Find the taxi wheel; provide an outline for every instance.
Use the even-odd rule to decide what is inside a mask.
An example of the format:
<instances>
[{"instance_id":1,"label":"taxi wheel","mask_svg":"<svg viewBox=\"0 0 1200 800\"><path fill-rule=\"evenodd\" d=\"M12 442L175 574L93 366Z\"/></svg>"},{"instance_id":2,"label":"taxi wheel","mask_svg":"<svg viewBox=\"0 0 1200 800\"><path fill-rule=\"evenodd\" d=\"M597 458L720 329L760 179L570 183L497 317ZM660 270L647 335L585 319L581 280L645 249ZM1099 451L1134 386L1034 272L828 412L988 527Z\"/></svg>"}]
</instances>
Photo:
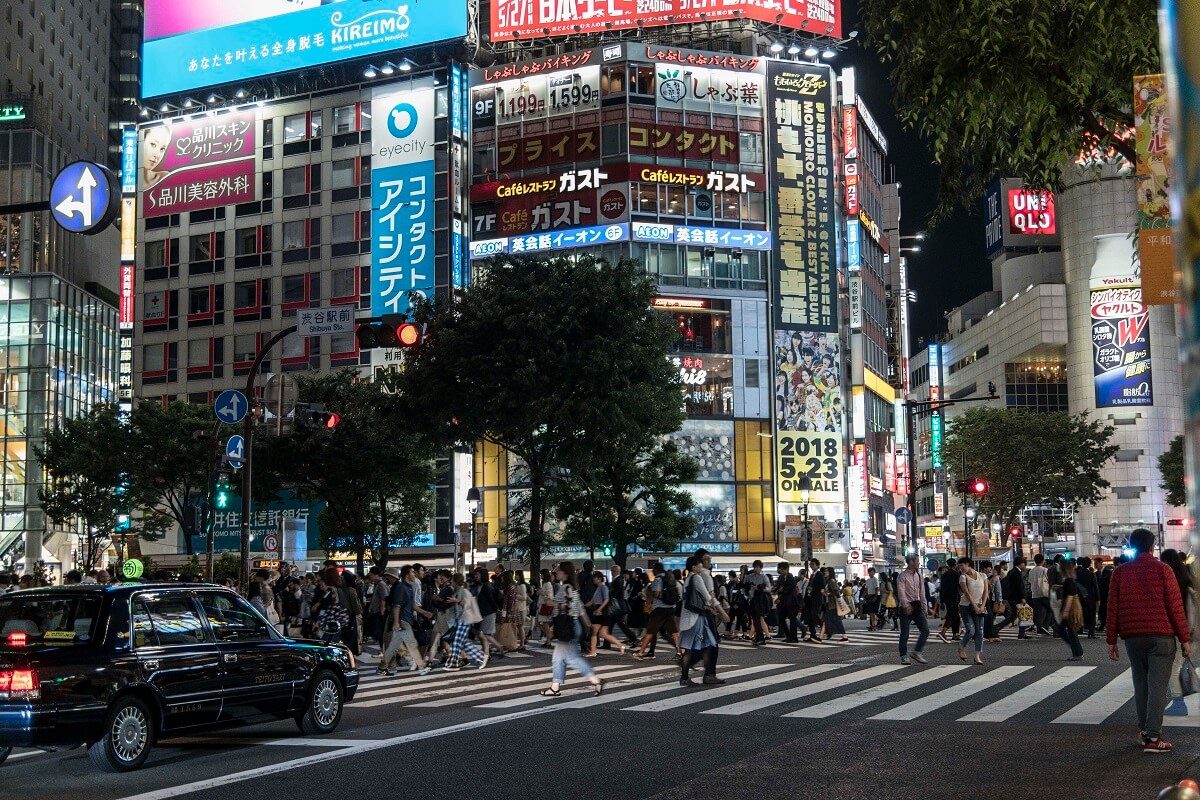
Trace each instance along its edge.
<instances>
[{"instance_id":1,"label":"taxi wheel","mask_svg":"<svg viewBox=\"0 0 1200 800\"><path fill-rule=\"evenodd\" d=\"M0 749L0 764L4 763L4 761L8 758L12 751L13 747L4 747Z\"/></svg>"},{"instance_id":2,"label":"taxi wheel","mask_svg":"<svg viewBox=\"0 0 1200 800\"><path fill-rule=\"evenodd\" d=\"M143 701L135 697L129 696L119 699L111 706L105 720L102 738L89 747L89 755L94 765L104 771L125 772L140 768L148 757L151 749L154 731L151 712Z\"/></svg>"},{"instance_id":3,"label":"taxi wheel","mask_svg":"<svg viewBox=\"0 0 1200 800\"><path fill-rule=\"evenodd\" d=\"M306 710L296 720L299 728L305 735L321 735L330 733L337 728L343 709L343 689L337 677L330 670L320 670L314 676L311 682Z\"/></svg>"}]
</instances>

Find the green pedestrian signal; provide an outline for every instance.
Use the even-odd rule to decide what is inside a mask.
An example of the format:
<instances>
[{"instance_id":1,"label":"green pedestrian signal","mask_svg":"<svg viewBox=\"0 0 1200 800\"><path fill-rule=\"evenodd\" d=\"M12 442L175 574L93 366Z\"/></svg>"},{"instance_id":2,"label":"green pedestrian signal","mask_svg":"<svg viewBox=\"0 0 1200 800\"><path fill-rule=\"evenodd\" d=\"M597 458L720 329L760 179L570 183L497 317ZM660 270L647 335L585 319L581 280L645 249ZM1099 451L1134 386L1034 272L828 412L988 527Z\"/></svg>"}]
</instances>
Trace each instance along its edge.
<instances>
[{"instance_id":1,"label":"green pedestrian signal","mask_svg":"<svg viewBox=\"0 0 1200 800\"><path fill-rule=\"evenodd\" d=\"M227 473L223 471L218 474L214 491L214 504L217 509L225 509L229 508L232 494L232 490L229 477Z\"/></svg>"}]
</instances>

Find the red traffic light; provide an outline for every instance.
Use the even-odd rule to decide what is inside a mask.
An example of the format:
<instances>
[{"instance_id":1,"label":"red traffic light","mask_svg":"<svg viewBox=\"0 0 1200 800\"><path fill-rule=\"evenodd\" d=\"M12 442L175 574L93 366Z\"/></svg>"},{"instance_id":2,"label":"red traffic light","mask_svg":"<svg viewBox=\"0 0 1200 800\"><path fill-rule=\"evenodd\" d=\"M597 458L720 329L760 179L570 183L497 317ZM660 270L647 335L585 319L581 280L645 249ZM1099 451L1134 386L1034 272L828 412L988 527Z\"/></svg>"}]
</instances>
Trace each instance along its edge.
<instances>
[{"instance_id":1,"label":"red traffic light","mask_svg":"<svg viewBox=\"0 0 1200 800\"><path fill-rule=\"evenodd\" d=\"M969 481L969 489L972 494L979 495L983 495L987 493L988 487L986 480L979 478L974 478Z\"/></svg>"},{"instance_id":2,"label":"red traffic light","mask_svg":"<svg viewBox=\"0 0 1200 800\"><path fill-rule=\"evenodd\" d=\"M325 412L324 427L327 429L335 429L340 422L340 415L334 412Z\"/></svg>"},{"instance_id":3,"label":"red traffic light","mask_svg":"<svg viewBox=\"0 0 1200 800\"><path fill-rule=\"evenodd\" d=\"M1020 526L1014 525L1009 528L1009 532L1010 538L1020 538L1022 534L1022 530Z\"/></svg>"},{"instance_id":4,"label":"red traffic light","mask_svg":"<svg viewBox=\"0 0 1200 800\"><path fill-rule=\"evenodd\" d=\"M407 348L414 347L421 343L421 329L414 323L410 322L406 322L401 324L396 328L395 333L396 338L400 347Z\"/></svg>"}]
</instances>

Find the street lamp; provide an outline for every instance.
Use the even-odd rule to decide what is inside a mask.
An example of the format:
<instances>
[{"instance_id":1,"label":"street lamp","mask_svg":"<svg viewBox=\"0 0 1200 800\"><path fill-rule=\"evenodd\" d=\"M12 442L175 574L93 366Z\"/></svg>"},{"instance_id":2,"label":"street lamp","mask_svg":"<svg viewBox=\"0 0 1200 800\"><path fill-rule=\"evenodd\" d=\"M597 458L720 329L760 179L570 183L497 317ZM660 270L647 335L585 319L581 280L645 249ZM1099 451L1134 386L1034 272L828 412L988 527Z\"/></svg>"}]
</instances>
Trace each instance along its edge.
<instances>
[{"instance_id":1,"label":"street lamp","mask_svg":"<svg viewBox=\"0 0 1200 800\"><path fill-rule=\"evenodd\" d=\"M968 505L965 510L965 537L964 541L965 549L965 553L968 558L972 558L973 548L973 522L977 514L976 507Z\"/></svg>"},{"instance_id":2,"label":"street lamp","mask_svg":"<svg viewBox=\"0 0 1200 800\"><path fill-rule=\"evenodd\" d=\"M800 493L802 509L802 522L805 533L805 546L804 565L806 569L813 558L812 533L808 514L813 486L810 476L806 474L801 476L798 484Z\"/></svg>"},{"instance_id":3,"label":"street lamp","mask_svg":"<svg viewBox=\"0 0 1200 800\"><path fill-rule=\"evenodd\" d=\"M471 569L474 570L475 566L475 543L477 516L480 510L481 502L481 494L477 487L472 486L468 491L466 497L468 510L471 515L471 532L470 539L471 561Z\"/></svg>"}]
</instances>

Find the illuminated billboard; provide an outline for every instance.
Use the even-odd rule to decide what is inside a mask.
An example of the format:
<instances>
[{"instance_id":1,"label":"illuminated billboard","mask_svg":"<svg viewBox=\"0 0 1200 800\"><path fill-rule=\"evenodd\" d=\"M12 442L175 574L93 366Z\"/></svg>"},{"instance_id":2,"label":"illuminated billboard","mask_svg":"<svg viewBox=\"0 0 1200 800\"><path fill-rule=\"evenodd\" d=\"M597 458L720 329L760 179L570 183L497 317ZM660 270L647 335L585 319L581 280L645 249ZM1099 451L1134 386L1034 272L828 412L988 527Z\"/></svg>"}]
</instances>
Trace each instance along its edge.
<instances>
[{"instance_id":1,"label":"illuminated billboard","mask_svg":"<svg viewBox=\"0 0 1200 800\"><path fill-rule=\"evenodd\" d=\"M1033 248L1057 247L1059 243L1056 214L1055 197L1052 191L1025 187L1019 180L994 181L986 191L984 201L985 235L985 253L990 259L1002 250L1017 250Z\"/></svg>"},{"instance_id":2,"label":"illuminated billboard","mask_svg":"<svg viewBox=\"0 0 1200 800\"><path fill-rule=\"evenodd\" d=\"M141 128L141 145L138 151L138 182L142 191L142 215L146 218L235 204L255 200L257 193L256 149L258 123L255 111L241 111L232 113L152 124Z\"/></svg>"},{"instance_id":3,"label":"illuminated billboard","mask_svg":"<svg viewBox=\"0 0 1200 800\"><path fill-rule=\"evenodd\" d=\"M492 0L490 37L493 42L554 36L606 33L636 28L740 19L754 20L815 34L842 37L842 24L839 0L729 0L718 4L695 3L690 0L605 0L601 2L546 2L542 0Z\"/></svg>"},{"instance_id":4,"label":"illuminated billboard","mask_svg":"<svg viewBox=\"0 0 1200 800\"><path fill-rule=\"evenodd\" d=\"M1150 333L1148 309L1142 298L1142 291L1133 242L1127 234L1110 234L1096 237L1096 259L1090 273L1090 312L1096 409L1124 406L1153 406Z\"/></svg>"},{"instance_id":5,"label":"illuminated billboard","mask_svg":"<svg viewBox=\"0 0 1200 800\"><path fill-rule=\"evenodd\" d=\"M467 2L436 3L431 0L191 0L145 0L142 89L145 97L177 93L212 85L243 80L465 36L467 32Z\"/></svg>"}]
</instances>

